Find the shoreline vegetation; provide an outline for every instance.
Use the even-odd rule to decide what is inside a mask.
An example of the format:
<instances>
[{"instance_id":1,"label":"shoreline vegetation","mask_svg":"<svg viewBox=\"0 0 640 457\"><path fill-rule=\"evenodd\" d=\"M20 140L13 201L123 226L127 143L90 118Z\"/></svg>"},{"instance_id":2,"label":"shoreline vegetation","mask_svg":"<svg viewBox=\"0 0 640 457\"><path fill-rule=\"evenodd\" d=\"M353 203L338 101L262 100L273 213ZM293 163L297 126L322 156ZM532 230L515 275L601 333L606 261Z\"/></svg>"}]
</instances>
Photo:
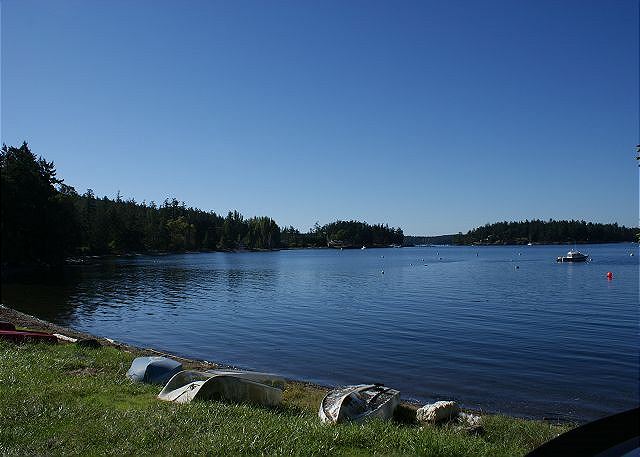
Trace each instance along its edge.
<instances>
[{"instance_id":1,"label":"shoreline vegetation","mask_svg":"<svg viewBox=\"0 0 640 457\"><path fill-rule=\"evenodd\" d=\"M363 247L395 247L425 244L487 245L510 244L595 243L635 241L638 229L583 221L546 221L502 222L483 226L463 234L429 237L405 236L402 229L383 224L370 224L358 221L337 221L323 225L318 222L304 234L292 226L282 228L269 216L246 218L237 211L230 211L224 216L190 207L174 198L165 200L161 203L123 199L119 192L114 199L96 197L90 188L82 195L57 176L54 163L32 153L26 142L19 147L3 146L0 154L2 242L2 256L3 278L8 269L24 267L48 267L60 265L67 259L89 259L95 256L114 255L198 252L270 251L283 249L316 248L355 249Z\"/></svg>"},{"instance_id":2,"label":"shoreline vegetation","mask_svg":"<svg viewBox=\"0 0 640 457\"><path fill-rule=\"evenodd\" d=\"M574 425L482 413L483 428L472 433L453 425L422 425L415 422L415 406L404 404L394 421L384 422L378 420L362 424L323 425L317 417L318 406L328 388L298 381L287 380L282 406L275 408L212 401L181 405L157 400L159 387L131 382L124 376L133 358L142 355L166 355L180 360L186 368L211 369L216 364L177 357L152 350L133 347L98 337L103 345L100 349L83 348L73 344L43 345L16 345L0 341L0 354L5 362L0 367L0 377L5 380L0 398L0 451L4 454L28 455L53 454L176 454L361 455L381 454L404 455L457 455L508 456L523 455L569 429ZM83 338L93 336L53 324L0 305L0 320L12 322L20 327L48 331Z\"/></svg>"},{"instance_id":3,"label":"shoreline vegetation","mask_svg":"<svg viewBox=\"0 0 640 457\"><path fill-rule=\"evenodd\" d=\"M513 245L540 244L594 244L628 242L638 241L640 234L637 228L628 228L614 223L606 224L572 220L546 221L536 219L516 222L499 222L482 226L469 231L466 235L461 233L452 236L452 243L458 245Z\"/></svg>"},{"instance_id":4,"label":"shoreline vegetation","mask_svg":"<svg viewBox=\"0 0 640 457\"><path fill-rule=\"evenodd\" d=\"M125 200L118 194L115 199L96 197L90 188L82 196L57 176L54 164L32 153L24 142L20 148L3 146L0 158L2 209L2 266L31 264L40 265L58 265L69 257L132 253L207 251L236 251L241 250L260 251L286 248L325 247L331 245L379 247L404 243L403 229L390 227L386 224L372 224L356 221L338 221L322 225L317 222L306 234L291 226L282 228L268 216L246 218L237 211L230 211L224 216L190 207L174 198L165 200L160 205L153 201L139 203L132 199Z\"/></svg>"}]
</instances>

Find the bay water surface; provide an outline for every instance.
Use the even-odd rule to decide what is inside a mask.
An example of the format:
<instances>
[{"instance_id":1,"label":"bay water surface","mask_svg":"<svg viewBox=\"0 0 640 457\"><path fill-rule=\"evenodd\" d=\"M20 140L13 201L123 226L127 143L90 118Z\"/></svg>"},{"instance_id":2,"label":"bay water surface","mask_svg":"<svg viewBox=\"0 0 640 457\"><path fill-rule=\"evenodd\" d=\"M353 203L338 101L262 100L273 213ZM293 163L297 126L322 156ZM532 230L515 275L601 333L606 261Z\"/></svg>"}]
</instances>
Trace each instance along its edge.
<instances>
[{"instance_id":1,"label":"bay water surface","mask_svg":"<svg viewBox=\"0 0 640 457\"><path fill-rule=\"evenodd\" d=\"M2 284L3 304L63 325L136 345L245 368L274 372L287 377L328 385L380 382L401 390L403 398L424 402L452 398L466 407L527 417L590 420L638 405L639 359L639 277L637 244L579 245L593 260L582 264L556 264L556 256L564 255L571 246L429 247L353 250L310 249L259 253L217 253L127 257L102 260L99 264L71 267L53 278Z\"/></svg>"}]
</instances>

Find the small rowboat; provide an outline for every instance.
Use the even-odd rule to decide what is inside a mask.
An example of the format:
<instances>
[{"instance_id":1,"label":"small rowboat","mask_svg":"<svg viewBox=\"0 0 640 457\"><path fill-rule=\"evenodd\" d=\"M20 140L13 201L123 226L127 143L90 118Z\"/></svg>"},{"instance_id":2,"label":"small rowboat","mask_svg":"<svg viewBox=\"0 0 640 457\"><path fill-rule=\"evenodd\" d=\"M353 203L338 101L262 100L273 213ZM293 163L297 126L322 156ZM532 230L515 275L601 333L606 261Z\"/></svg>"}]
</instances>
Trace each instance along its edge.
<instances>
[{"instance_id":1,"label":"small rowboat","mask_svg":"<svg viewBox=\"0 0 640 457\"><path fill-rule=\"evenodd\" d=\"M362 422L372 418L387 419L392 418L395 409L400 401L400 391L378 384L372 385L359 385L349 386L329 392L322 400L319 411L319 418L325 423Z\"/></svg>"},{"instance_id":2,"label":"small rowboat","mask_svg":"<svg viewBox=\"0 0 640 457\"><path fill-rule=\"evenodd\" d=\"M204 372L185 370L173 376L157 397L162 400L180 403L188 403L192 401L221 400L236 402L245 402L268 406L275 406L280 403L282 396L282 391L278 386L284 386L284 380L277 376L265 373L246 372L227 370Z\"/></svg>"}]
</instances>

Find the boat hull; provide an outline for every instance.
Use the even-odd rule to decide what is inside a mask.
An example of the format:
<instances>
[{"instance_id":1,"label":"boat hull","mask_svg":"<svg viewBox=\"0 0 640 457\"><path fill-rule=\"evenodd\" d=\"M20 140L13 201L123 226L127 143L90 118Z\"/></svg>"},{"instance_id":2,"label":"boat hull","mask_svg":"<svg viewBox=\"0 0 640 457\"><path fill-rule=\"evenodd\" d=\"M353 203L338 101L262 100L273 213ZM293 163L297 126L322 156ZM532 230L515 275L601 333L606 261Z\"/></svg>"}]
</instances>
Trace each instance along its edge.
<instances>
[{"instance_id":1,"label":"boat hull","mask_svg":"<svg viewBox=\"0 0 640 457\"><path fill-rule=\"evenodd\" d=\"M282 390L276 387L252 380L247 378L270 380L265 378L266 374L262 373L252 373L248 372L240 373L236 376L231 374L218 374L185 370L173 376L158 396L159 399L179 403L188 403L192 401L222 400L241 403L245 402L267 406L276 406L281 402ZM278 385L281 378L274 377L273 384Z\"/></svg>"},{"instance_id":2,"label":"boat hull","mask_svg":"<svg viewBox=\"0 0 640 457\"><path fill-rule=\"evenodd\" d=\"M323 423L331 424L349 422L362 422L376 418L384 420L391 419L396 408L400 401L400 391L378 385L357 385L347 387L329 392L323 399L320 406L318 415Z\"/></svg>"},{"instance_id":3,"label":"boat hull","mask_svg":"<svg viewBox=\"0 0 640 457\"><path fill-rule=\"evenodd\" d=\"M145 383L158 384L164 384L176 374L182 371L182 364L174 360L165 357L157 356L151 356L147 357L139 357L134 360L126 375L131 380Z\"/></svg>"},{"instance_id":4,"label":"boat hull","mask_svg":"<svg viewBox=\"0 0 640 457\"><path fill-rule=\"evenodd\" d=\"M557 258L557 262L564 263L575 263L586 262L588 258L588 256L584 256L582 257L559 257Z\"/></svg>"}]
</instances>

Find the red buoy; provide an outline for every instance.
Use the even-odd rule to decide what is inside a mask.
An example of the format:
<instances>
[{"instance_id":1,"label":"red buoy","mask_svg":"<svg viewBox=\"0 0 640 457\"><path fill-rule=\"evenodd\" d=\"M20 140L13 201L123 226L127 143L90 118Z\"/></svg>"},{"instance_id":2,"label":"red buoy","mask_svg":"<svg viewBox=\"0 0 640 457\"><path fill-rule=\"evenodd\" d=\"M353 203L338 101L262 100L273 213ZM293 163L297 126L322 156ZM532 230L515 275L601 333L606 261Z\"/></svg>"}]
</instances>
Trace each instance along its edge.
<instances>
[{"instance_id":1,"label":"red buoy","mask_svg":"<svg viewBox=\"0 0 640 457\"><path fill-rule=\"evenodd\" d=\"M613 278L613 274L612 272L608 272L607 271L606 276L608 280L612 280Z\"/></svg>"}]
</instances>

